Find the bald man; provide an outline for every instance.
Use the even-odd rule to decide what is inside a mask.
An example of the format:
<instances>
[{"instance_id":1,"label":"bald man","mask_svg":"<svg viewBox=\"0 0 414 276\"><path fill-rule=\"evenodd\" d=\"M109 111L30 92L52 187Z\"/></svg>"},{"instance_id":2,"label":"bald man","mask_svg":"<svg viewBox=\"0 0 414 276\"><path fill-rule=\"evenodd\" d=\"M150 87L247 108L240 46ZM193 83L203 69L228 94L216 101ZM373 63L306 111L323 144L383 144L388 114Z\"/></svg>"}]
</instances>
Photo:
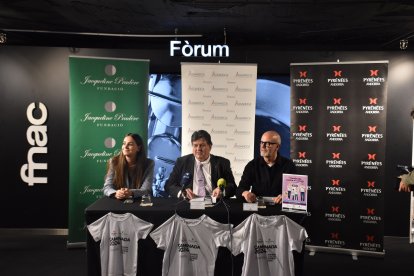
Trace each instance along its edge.
<instances>
[{"instance_id":1,"label":"bald man","mask_svg":"<svg viewBox=\"0 0 414 276\"><path fill-rule=\"evenodd\" d=\"M236 192L236 196L250 203L256 201L256 197L259 196L273 197L273 201L277 204L282 203L282 177L283 173L292 174L296 174L296 169L294 164L291 160L280 155L278 151L281 145L281 136L275 131L267 131L261 136L260 147L260 156L252 160L245 166L241 180Z\"/></svg>"}]
</instances>

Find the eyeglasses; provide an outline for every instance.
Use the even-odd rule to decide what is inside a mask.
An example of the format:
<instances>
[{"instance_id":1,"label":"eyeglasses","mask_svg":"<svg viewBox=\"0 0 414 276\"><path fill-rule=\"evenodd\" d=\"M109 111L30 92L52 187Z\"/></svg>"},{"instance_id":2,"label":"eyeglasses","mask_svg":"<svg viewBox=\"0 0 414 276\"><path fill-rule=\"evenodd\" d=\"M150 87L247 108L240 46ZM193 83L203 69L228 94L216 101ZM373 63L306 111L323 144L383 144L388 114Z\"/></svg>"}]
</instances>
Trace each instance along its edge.
<instances>
[{"instance_id":1,"label":"eyeglasses","mask_svg":"<svg viewBox=\"0 0 414 276\"><path fill-rule=\"evenodd\" d=\"M276 144L279 144L275 142L268 142L260 141L260 145L266 147L270 147Z\"/></svg>"}]
</instances>

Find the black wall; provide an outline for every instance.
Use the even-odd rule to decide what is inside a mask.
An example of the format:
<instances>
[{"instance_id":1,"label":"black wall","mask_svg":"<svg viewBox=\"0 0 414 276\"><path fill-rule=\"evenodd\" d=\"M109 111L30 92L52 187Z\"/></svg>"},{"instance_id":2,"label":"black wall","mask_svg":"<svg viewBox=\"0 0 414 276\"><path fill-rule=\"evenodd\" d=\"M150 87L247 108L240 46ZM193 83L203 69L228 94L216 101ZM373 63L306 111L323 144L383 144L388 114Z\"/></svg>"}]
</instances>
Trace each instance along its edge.
<instances>
[{"instance_id":1,"label":"black wall","mask_svg":"<svg viewBox=\"0 0 414 276\"><path fill-rule=\"evenodd\" d=\"M68 59L70 55L132 58L137 59L150 59L150 73L180 73L180 62L258 63L258 74L269 74L289 76L289 63L304 62L365 61L382 60L389 60L389 77L387 109L386 181L387 185L383 192L385 197L385 235L407 236L409 227L409 194L395 192L393 188L397 172L395 168L397 164L411 164L412 138L412 120L409 114L414 106L414 52L318 52L278 51L264 47L240 48L230 47L230 58L219 59L215 58L200 59L169 56L168 44L164 49L134 50L57 48L4 46L0 47L0 133L2 159L1 174L2 199L0 203L0 228L67 228L68 223L69 135L69 76ZM48 154L34 157L37 162L48 162L47 172L48 184L40 184L30 187L20 179L20 167L27 162L27 154L30 146L26 138L26 132L30 124L26 116L27 106L33 102L43 102L48 108L47 133L48 137Z\"/></svg>"}]
</instances>

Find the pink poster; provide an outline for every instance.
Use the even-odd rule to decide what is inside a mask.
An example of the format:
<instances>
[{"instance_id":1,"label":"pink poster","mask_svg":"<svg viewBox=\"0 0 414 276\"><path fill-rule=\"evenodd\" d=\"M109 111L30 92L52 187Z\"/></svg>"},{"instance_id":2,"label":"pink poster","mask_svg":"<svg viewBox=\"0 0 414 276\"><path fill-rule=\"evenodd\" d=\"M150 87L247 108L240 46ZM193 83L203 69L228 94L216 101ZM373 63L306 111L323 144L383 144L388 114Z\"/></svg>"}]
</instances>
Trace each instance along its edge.
<instances>
[{"instance_id":1,"label":"pink poster","mask_svg":"<svg viewBox=\"0 0 414 276\"><path fill-rule=\"evenodd\" d=\"M282 210L286 211L307 212L307 203L308 181L308 175L287 174L283 174L282 195Z\"/></svg>"}]
</instances>

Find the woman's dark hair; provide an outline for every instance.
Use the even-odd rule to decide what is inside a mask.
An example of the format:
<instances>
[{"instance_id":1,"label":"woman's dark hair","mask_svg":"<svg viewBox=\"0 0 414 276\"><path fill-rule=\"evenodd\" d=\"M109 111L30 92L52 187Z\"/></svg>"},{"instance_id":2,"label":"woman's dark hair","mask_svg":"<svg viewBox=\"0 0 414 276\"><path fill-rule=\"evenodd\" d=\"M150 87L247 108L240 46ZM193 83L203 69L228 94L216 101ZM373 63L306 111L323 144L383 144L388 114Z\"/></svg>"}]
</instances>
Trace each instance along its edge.
<instances>
[{"instance_id":1,"label":"woman's dark hair","mask_svg":"<svg viewBox=\"0 0 414 276\"><path fill-rule=\"evenodd\" d=\"M136 144L141 149L137 153L136 157L135 174L136 175L135 180L134 187L138 189L142 184L145 171L148 165L147 162L147 157L145 146L142 139L140 135L135 133L127 133L124 138L129 136L133 138ZM121 150L121 152L112 158L112 164L114 172L114 177L113 182L114 186L118 189L125 187L126 180L125 177L128 171L128 165L126 159ZM108 162L108 170L110 164Z\"/></svg>"},{"instance_id":2,"label":"woman's dark hair","mask_svg":"<svg viewBox=\"0 0 414 276\"><path fill-rule=\"evenodd\" d=\"M191 143L199 139L205 139L208 145L212 146L211 136L210 135L207 131L203 130L198 130L193 133L191 137Z\"/></svg>"}]
</instances>

